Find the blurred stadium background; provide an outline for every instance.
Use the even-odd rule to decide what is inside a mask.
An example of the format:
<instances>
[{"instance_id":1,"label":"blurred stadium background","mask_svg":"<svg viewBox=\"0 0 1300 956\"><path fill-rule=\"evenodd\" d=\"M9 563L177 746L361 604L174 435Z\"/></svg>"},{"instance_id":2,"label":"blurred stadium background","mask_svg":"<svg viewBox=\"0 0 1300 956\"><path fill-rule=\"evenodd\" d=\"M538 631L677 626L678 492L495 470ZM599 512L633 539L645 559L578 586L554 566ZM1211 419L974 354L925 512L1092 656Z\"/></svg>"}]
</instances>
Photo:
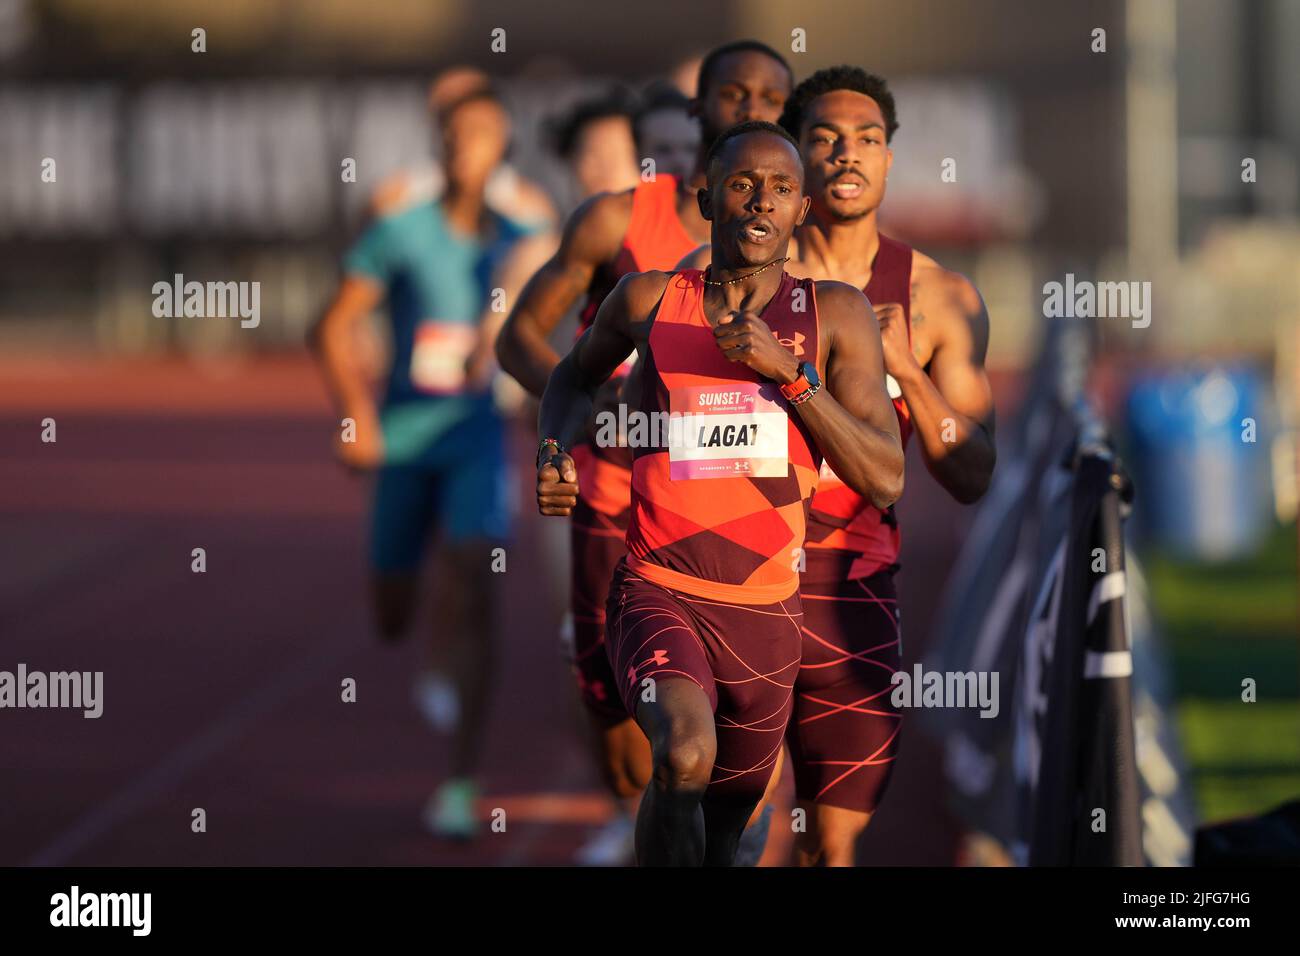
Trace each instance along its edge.
<instances>
[{"instance_id":1,"label":"blurred stadium background","mask_svg":"<svg viewBox=\"0 0 1300 956\"><path fill-rule=\"evenodd\" d=\"M841 3L777 0L642 3L296 0L0 0L0 559L0 634L5 662L108 671L106 717L9 715L0 742L0 862L559 863L609 810L580 751L567 676L554 650L558 537L524 514L516 596L487 797L522 821L524 837L466 848L439 847L419 835L414 814L441 761L404 699L410 661L369 641L361 573L362 489L329 460L329 404L302 347L376 187L401 168L436 173L425 103L429 78L454 63L480 67L499 81L516 120L511 164L547 189L561 215L572 210L577 193L543 135L547 120L611 80L637 87L727 40L752 37L788 51L793 29L806 30L807 52L789 55L797 76L843 61L889 77L901 119L883 227L973 278L993 321L990 361L1004 429L1023 411L1045 343L1043 284L1066 278L1152 282L1152 322L1088 321L1087 357L1068 358L1137 483L1128 541L1146 582L1142 623L1160 692L1148 716L1169 729L1138 740L1138 763L1166 762L1159 786L1174 808L1158 862L1187 862L1191 825L1264 812L1300 795L1300 627L1297 623L1296 443L1300 374L1300 4L1279 0ZM944 743L914 734L905 741L897 780L863 846L867 863L946 863L981 822L953 800ZM976 515L944 500L910 460L901 582L911 661L945 641L932 609ZM261 282L262 323L254 330L227 319L156 319L152 286L172 277ZM208 807L221 840L187 844L189 807ZM339 675L358 677L360 712L338 713ZM187 555L206 545L213 570L196 584ZM58 421L58 446L40 444L40 421ZM1240 702L1245 677L1258 680L1258 703ZM57 159L57 182L41 181L44 158ZM492 29L506 29L506 52L491 52ZM1241 442L1242 419L1257 421L1257 441ZM341 182L343 159L356 159L356 182ZM191 51L193 28L206 30L206 52ZM956 159L956 182L939 177L946 158Z\"/></svg>"}]
</instances>

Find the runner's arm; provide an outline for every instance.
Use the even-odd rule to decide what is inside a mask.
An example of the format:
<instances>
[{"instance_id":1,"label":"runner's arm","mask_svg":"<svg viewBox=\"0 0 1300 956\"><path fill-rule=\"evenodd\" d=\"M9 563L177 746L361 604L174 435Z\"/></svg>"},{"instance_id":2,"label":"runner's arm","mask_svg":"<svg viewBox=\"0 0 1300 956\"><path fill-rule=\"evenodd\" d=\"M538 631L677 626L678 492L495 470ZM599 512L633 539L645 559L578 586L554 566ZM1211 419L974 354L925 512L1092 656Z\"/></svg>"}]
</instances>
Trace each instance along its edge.
<instances>
[{"instance_id":1,"label":"runner's arm","mask_svg":"<svg viewBox=\"0 0 1300 956\"><path fill-rule=\"evenodd\" d=\"M499 365L533 395L540 397L559 358L547 340L565 314L589 288L598 269L616 258L626 228L629 203L626 194L605 193L590 199L576 210L566 225L558 250L525 284L495 342Z\"/></svg>"},{"instance_id":2,"label":"runner's arm","mask_svg":"<svg viewBox=\"0 0 1300 956\"><path fill-rule=\"evenodd\" d=\"M591 413L595 393L636 347L631 331L632 314L637 302L645 297L645 280L657 273L626 275L600 306L592 325L578 340L569 354L559 361L552 373L542 398L539 420L540 438L558 438L567 449L584 432Z\"/></svg>"},{"instance_id":3,"label":"runner's arm","mask_svg":"<svg viewBox=\"0 0 1300 956\"><path fill-rule=\"evenodd\" d=\"M984 364L989 335L989 319L984 303L972 284L957 273L944 272L942 278L926 287L928 294L912 304L914 314L923 309L924 318L938 337L927 373L911 362L901 375L895 376L906 400L929 472L954 498L964 504L974 503L987 490L996 460L993 399Z\"/></svg>"},{"instance_id":4,"label":"runner's arm","mask_svg":"<svg viewBox=\"0 0 1300 956\"><path fill-rule=\"evenodd\" d=\"M655 283L655 276L666 278L663 273L626 275L600 306L592 324L566 356L555 366L543 395L539 417L539 429L542 440L556 439L567 448L582 433L591 414L594 393L637 345L631 333L633 316L646 299L646 289ZM539 462L537 492L539 510L543 515L568 516L576 505L579 492L576 469L571 455L551 446L546 456ZM662 295L663 283L659 282L658 294Z\"/></svg>"},{"instance_id":5,"label":"runner's arm","mask_svg":"<svg viewBox=\"0 0 1300 956\"><path fill-rule=\"evenodd\" d=\"M377 423L376 403L372 393L366 368L358 358L358 340L365 320L383 299L384 291L379 283L359 275L346 275L342 281L331 304L308 333L308 343L316 356L336 407L344 417L354 418L359 426Z\"/></svg>"},{"instance_id":6,"label":"runner's arm","mask_svg":"<svg viewBox=\"0 0 1300 956\"><path fill-rule=\"evenodd\" d=\"M883 511L901 497L904 478L904 459L896 413L887 392L879 328L867 300L860 291L843 283L818 281L816 287L819 319L827 349L825 386L816 396L794 408L808 427L828 463L844 483Z\"/></svg>"},{"instance_id":7,"label":"runner's arm","mask_svg":"<svg viewBox=\"0 0 1300 956\"><path fill-rule=\"evenodd\" d=\"M502 290L506 303L515 301L527 281L556 251L558 238L552 231L527 236L517 241L507 254L492 276L493 288ZM496 361L496 346L508 313L496 311L490 301L482 312L479 324L479 341L469 363L470 379L477 385L485 385L490 379L492 371L500 364Z\"/></svg>"}]
</instances>

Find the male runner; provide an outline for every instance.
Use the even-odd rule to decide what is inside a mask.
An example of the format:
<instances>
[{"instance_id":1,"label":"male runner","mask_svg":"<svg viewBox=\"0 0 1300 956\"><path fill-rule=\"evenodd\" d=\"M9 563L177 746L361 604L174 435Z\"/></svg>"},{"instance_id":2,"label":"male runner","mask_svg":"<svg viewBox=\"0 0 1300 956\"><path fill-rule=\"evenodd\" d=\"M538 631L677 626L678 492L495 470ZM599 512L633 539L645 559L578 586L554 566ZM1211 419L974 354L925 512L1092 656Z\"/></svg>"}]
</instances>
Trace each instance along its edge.
<instances>
[{"instance_id":1,"label":"male runner","mask_svg":"<svg viewBox=\"0 0 1300 956\"><path fill-rule=\"evenodd\" d=\"M678 181L697 188L700 184L696 171L707 143L702 142L701 124L692 113L691 100L671 86L653 84L643 94L632 118L638 150L643 162L646 158L653 160L656 175L665 174L675 177ZM689 206L684 212L693 220L697 211Z\"/></svg>"},{"instance_id":2,"label":"male runner","mask_svg":"<svg viewBox=\"0 0 1300 956\"><path fill-rule=\"evenodd\" d=\"M889 507L901 492L903 461L897 421L887 395L877 327L863 293L839 282L796 280L780 269L794 228L806 215L801 158L790 135L770 123L748 121L721 135L706 156L707 188L698 195L701 214L710 221L713 264L708 272L644 272L623 278L569 355L557 365L542 401L537 503L543 515L570 515L585 492L566 444L586 430L595 393L634 348L641 359L628 393L639 395L638 409L649 417L686 414L687 427L667 443L635 448L627 555L617 566L607 605L607 650L622 701L652 744L653 776L642 800L637 823L637 860L643 865L730 865L746 823L769 783L788 720L800 653L797 554L803 543L806 512L823 454L849 486L880 507Z\"/></svg>"},{"instance_id":3,"label":"male runner","mask_svg":"<svg viewBox=\"0 0 1300 956\"><path fill-rule=\"evenodd\" d=\"M879 231L877 216L893 154L887 145L898 126L893 97L884 80L853 66L821 70L800 84L788 102L781 123L800 142L811 213L796 233L797 255L787 268L792 274L817 279L833 277L865 290L879 321L889 385L904 442L916 430L928 469L958 502L973 503L987 487L995 461L993 404L983 365L988 339L988 317L978 293L968 280ZM804 646L789 737L798 800L810 825L795 840L799 861L805 865L853 865L856 838L868 824L886 788L897 752L901 715L892 707L890 678L901 664L901 640L894 580L901 541L893 510L876 509L824 467L810 514L800 586L804 610ZM682 263L690 268L708 264L708 249L700 249Z\"/></svg>"},{"instance_id":4,"label":"male runner","mask_svg":"<svg viewBox=\"0 0 1300 956\"><path fill-rule=\"evenodd\" d=\"M682 255L709 236L708 226L699 213L696 192L703 179L702 150L698 146L691 181L664 172L673 162L655 154L681 132L665 123L665 107L652 97L633 123L641 155L656 158L656 178L628 192L597 196L579 208L566 226L560 250L529 282L506 322L496 347L501 367L539 398L559 358L546 339L582 294L588 295L580 326L588 327L601 301L623 275L644 270L672 268ZM571 521L575 676L590 720L600 769L612 792L628 801L638 799L648 781L651 767L649 745L624 708L604 648L606 597L614 567L624 552L629 509L631 457L626 449L600 448L584 440L572 449L585 491ZM755 41L739 41L714 49L700 64L697 97L689 103L707 146L726 128L748 119L776 120L793 85L792 71L777 51ZM599 397L602 407L613 401L619 384L615 379Z\"/></svg>"},{"instance_id":5,"label":"male runner","mask_svg":"<svg viewBox=\"0 0 1300 956\"><path fill-rule=\"evenodd\" d=\"M495 167L484 188L486 205L495 212L531 229L551 228L556 221L556 211L549 197L541 187L523 175L506 160ZM383 179L371 194L368 212L375 218L393 214L411 205L438 200L446 188L446 172L436 160L418 167L401 170ZM435 121L448 105L458 102L474 91L491 85L489 75L476 67L454 66L442 71L431 81L427 100L429 112Z\"/></svg>"},{"instance_id":6,"label":"male runner","mask_svg":"<svg viewBox=\"0 0 1300 956\"><path fill-rule=\"evenodd\" d=\"M556 153L568 166L581 201L606 191L633 189L639 180L637 149L632 132L633 106L619 90L613 89L579 102L551 124L551 139ZM560 235L554 228L539 229L513 245L494 272L490 288L503 290L505 302L514 302L527 282L559 247ZM499 367L495 353L496 342L507 315L489 307L482 316L480 350L471 362L471 377L491 382L499 408L513 413L519 410L525 395L515 380L494 374Z\"/></svg>"},{"instance_id":7,"label":"male runner","mask_svg":"<svg viewBox=\"0 0 1300 956\"><path fill-rule=\"evenodd\" d=\"M476 830L473 783L490 696L494 638L492 550L507 537L510 525L502 425L487 388L468 374L479 340L478 322L486 299L485 277L522 230L485 206L484 187L506 153L510 119L492 89L477 86L439 113L447 187L439 200L406 206L372 223L346 256L342 284L311 338L340 414L355 425L336 436L336 451L349 468L377 471L371 533L374 608L381 637L393 641L407 632L415 605L420 561L434 528L443 533L433 668L451 683L459 712L446 715L447 729L455 729L451 774L427 805L424 820L436 833L465 838ZM392 335L392 359L382 404L377 405L355 354L356 335L368 314L386 300Z\"/></svg>"},{"instance_id":8,"label":"male runner","mask_svg":"<svg viewBox=\"0 0 1300 956\"><path fill-rule=\"evenodd\" d=\"M617 89L610 89L598 95L578 102L560 119L552 124L555 151L570 167L580 194L583 199L602 192L617 192L634 188L639 178L639 166L632 125L633 107L626 94Z\"/></svg>"},{"instance_id":9,"label":"male runner","mask_svg":"<svg viewBox=\"0 0 1300 956\"><path fill-rule=\"evenodd\" d=\"M893 98L884 80L853 66L821 70L801 83L787 104L781 123L800 142L812 212L797 236L799 264L790 271L813 278L833 277L865 290L878 318L888 381L904 444L915 431L929 472L961 503L975 502L987 488L995 462L993 402L984 366L989 330L988 316L978 292L968 280L879 232L877 219L893 154L888 145L898 126ZM796 838L801 864L852 865L856 839L869 822L887 784L897 750L901 716L890 704L891 677L901 664L901 641L893 575L898 567L900 535L892 508L881 510L824 469L809 521L801 591L805 613L803 655L789 735L798 802L806 810L809 827Z\"/></svg>"}]
</instances>

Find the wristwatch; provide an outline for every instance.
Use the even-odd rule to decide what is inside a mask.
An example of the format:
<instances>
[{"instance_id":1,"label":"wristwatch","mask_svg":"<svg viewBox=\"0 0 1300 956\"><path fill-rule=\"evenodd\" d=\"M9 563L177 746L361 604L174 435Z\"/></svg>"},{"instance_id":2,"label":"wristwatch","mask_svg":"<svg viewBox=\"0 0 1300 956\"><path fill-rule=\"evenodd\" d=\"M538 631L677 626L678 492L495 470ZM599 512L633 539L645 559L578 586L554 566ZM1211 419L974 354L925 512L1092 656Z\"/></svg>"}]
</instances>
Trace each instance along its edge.
<instances>
[{"instance_id":1,"label":"wristwatch","mask_svg":"<svg viewBox=\"0 0 1300 956\"><path fill-rule=\"evenodd\" d=\"M797 366L798 376L795 381L787 385L781 385L780 389L783 396L793 405L801 404L814 396L822 388L822 383L815 367L811 362L803 361Z\"/></svg>"}]
</instances>

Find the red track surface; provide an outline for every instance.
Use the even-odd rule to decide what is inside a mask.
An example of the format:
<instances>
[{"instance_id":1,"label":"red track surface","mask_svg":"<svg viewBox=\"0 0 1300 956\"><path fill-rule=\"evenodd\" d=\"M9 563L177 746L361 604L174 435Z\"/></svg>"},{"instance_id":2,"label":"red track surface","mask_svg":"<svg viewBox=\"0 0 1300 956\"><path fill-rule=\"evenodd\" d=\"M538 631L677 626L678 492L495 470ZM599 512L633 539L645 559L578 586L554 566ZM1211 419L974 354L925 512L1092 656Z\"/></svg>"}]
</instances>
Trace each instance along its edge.
<instances>
[{"instance_id":1,"label":"red track surface","mask_svg":"<svg viewBox=\"0 0 1300 956\"><path fill-rule=\"evenodd\" d=\"M556 641L561 579L540 518L526 508L505 576L502 678L484 758L483 811L504 808L508 827L467 846L437 842L420 829L417 813L446 766L447 746L426 729L410 703L410 678L421 650L419 639L397 648L380 646L371 634L366 606L363 538L367 485L337 469L328 454L332 415L309 363L296 358L203 365L181 362L9 361L0 377L0 669L104 671L104 713L97 721L60 709L0 711L0 864L152 865L567 864L589 830L611 812L582 750L577 710ZM863 844L866 863L949 863L953 838L934 747L905 726L901 759L888 795ZM922 652L929 615L966 521L913 460L902 516L906 544L901 582L908 665ZM791 838L778 819L767 859L778 859ZM206 548L207 573L191 572L191 549ZM57 422L57 443L41 443L41 419ZM192 809L206 810L207 833L190 832ZM341 702L341 681L357 681L357 702ZM427 608L420 637L433 626ZM516 445L528 456L527 434Z\"/></svg>"}]
</instances>

